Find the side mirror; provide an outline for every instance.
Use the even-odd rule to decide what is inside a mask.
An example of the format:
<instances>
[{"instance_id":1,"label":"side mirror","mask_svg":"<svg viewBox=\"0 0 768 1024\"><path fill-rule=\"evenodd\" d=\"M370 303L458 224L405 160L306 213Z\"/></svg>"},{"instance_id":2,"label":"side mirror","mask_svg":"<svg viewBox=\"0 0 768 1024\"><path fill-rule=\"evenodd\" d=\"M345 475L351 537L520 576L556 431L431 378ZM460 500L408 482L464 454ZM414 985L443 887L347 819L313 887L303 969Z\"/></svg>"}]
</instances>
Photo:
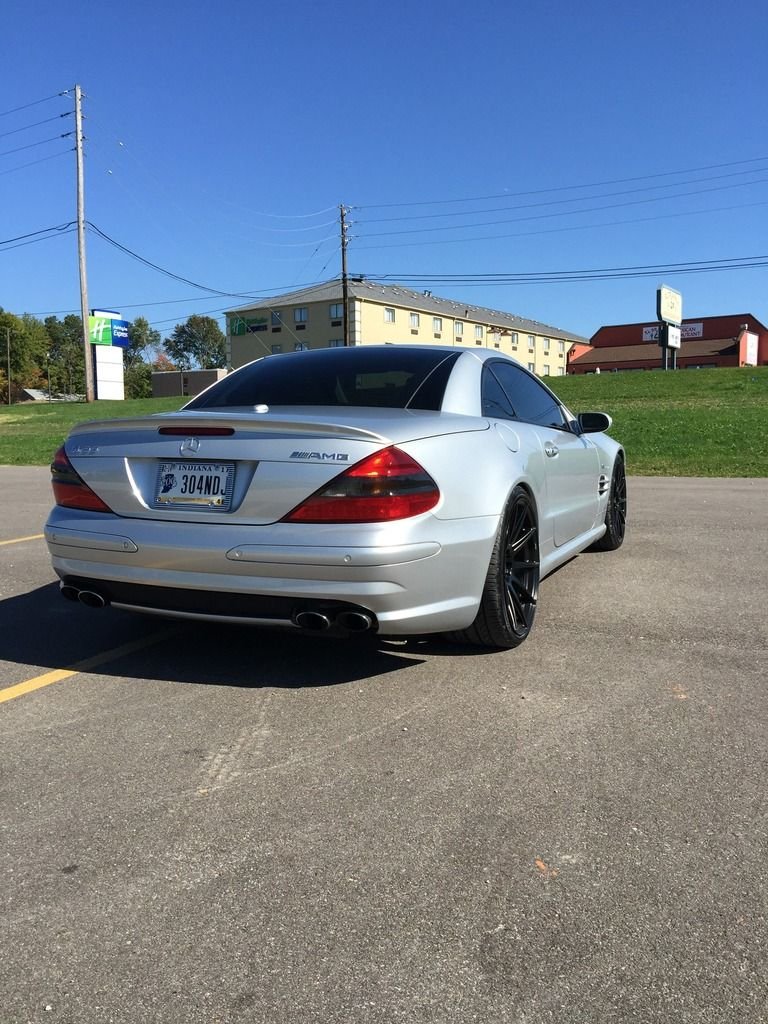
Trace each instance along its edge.
<instances>
[{"instance_id":1,"label":"side mirror","mask_svg":"<svg viewBox=\"0 0 768 1024\"><path fill-rule=\"evenodd\" d=\"M599 412L586 412L578 414L578 423L582 433L603 432L609 430L612 424L612 419L609 415Z\"/></svg>"}]
</instances>

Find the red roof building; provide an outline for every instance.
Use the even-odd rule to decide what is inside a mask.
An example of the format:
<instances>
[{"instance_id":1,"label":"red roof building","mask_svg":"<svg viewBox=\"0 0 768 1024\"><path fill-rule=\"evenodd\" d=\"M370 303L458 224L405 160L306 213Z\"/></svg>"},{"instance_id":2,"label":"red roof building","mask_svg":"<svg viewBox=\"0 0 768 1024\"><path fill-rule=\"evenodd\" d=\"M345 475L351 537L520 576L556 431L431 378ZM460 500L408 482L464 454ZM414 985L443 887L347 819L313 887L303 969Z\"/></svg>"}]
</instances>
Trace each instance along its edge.
<instances>
[{"instance_id":1,"label":"red roof building","mask_svg":"<svg viewBox=\"0 0 768 1024\"><path fill-rule=\"evenodd\" d=\"M733 367L768 364L768 329L750 313L735 315L692 318L683 320L681 331L681 346L677 353L677 368ZM574 346L568 354L567 374L617 371L615 370L649 370L661 368L662 352L658 344L659 324L651 322L600 327L590 340L590 346Z\"/></svg>"}]
</instances>

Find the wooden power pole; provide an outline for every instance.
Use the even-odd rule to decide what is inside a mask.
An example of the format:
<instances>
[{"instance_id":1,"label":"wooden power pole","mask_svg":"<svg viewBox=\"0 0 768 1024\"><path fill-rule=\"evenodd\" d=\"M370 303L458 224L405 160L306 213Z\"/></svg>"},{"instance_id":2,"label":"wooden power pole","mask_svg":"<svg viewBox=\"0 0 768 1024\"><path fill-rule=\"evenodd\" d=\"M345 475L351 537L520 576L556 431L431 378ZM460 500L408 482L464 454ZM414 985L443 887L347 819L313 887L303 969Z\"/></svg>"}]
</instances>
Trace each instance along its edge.
<instances>
[{"instance_id":1,"label":"wooden power pole","mask_svg":"<svg viewBox=\"0 0 768 1024\"><path fill-rule=\"evenodd\" d=\"M82 124L82 91L80 85L75 85L75 128L77 179L77 231L81 309L84 353L86 401L91 402L95 399L92 356L89 333L85 238L84 193L83 137Z\"/></svg>"}]
</instances>

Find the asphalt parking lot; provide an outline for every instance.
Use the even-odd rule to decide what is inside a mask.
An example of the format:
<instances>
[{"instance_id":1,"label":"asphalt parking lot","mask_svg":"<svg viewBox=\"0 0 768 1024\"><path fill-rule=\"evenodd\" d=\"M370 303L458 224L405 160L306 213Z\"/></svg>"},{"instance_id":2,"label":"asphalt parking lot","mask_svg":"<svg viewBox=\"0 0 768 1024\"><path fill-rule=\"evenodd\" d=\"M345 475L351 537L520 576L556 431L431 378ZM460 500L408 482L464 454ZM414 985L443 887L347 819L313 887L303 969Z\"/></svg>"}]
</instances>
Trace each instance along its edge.
<instances>
[{"instance_id":1,"label":"asphalt parking lot","mask_svg":"<svg viewBox=\"0 0 768 1024\"><path fill-rule=\"evenodd\" d=\"M61 600L40 533L50 502L47 470L0 466L0 1022L263 1022L271 1024L433 1022L542 1024L768 1022L768 864L766 774L768 758L768 480L630 479L629 538L617 553L583 554L543 583L535 631L517 652L476 653L434 640L351 643L94 611Z\"/></svg>"}]
</instances>

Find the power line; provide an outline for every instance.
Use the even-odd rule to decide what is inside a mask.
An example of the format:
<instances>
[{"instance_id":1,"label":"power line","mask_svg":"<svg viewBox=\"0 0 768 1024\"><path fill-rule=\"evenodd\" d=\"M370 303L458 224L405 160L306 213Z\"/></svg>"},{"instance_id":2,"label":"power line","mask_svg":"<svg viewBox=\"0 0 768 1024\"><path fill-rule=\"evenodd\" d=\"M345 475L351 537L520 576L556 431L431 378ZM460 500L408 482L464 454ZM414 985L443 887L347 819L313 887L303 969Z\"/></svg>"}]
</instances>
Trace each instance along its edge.
<instances>
[{"instance_id":1,"label":"power line","mask_svg":"<svg viewBox=\"0 0 768 1024\"><path fill-rule=\"evenodd\" d=\"M41 229L5 240L0 240L0 246L1 246L35 236L63 230L72 226L75 222L71 221L64 224L52 226L45 229Z\"/></svg>"},{"instance_id":2,"label":"power line","mask_svg":"<svg viewBox=\"0 0 768 1024\"><path fill-rule=\"evenodd\" d=\"M26 131L39 126L53 122L72 115L72 111L65 111L65 112L43 120L3 133L0 133L0 138Z\"/></svg>"},{"instance_id":3,"label":"power line","mask_svg":"<svg viewBox=\"0 0 768 1024\"><path fill-rule=\"evenodd\" d=\"M74 147L67 150L64 150L57 153L4 170L0 171L0 175L6 175L25 168L68 154L74 151Z\"/></svg>"},{"instance_id":4,"label":"power line","mask_svg":"<svg viewBox=\"0 0 768 1024\"><path fill-rule=\"evenodd\" d=\"M69 90L65 90L59 93L7 110L0 113L0 117L9 115L52 100L69 94Z\"/></svg>"},{"instance_id":5,"label":"power line","mask_svg":"<svg viewBox=\"0 0 768 1024\"><path fill-rule=\"evenodd\" d=\"M636 194L653 190L677 188L690 184L694 184L725 179L747 174L753 174L768 171L768 167L730 172L725 174L623 190L588 196L542 201L470 211L459 211L444 213L421 214L395 217L373 218L354 221L355 224L384 223L433 219L451 217L474 217L492 213L536 208L548 206L559 206L595 200ZM757 182L741 182L729 187L759 183L767 179L761 179ZM655 197L659 200L678 197L675 195ZM582 211L565 211L575 213Z\"/></svg>"},{"instance_id":6,"label":"power line","mask_svg":"<svg viewBox=\"0 0 768 1024\"><path fill-rule=\"evenodd\" d=\"M4 252L34 244L52 239L52 238L70 234L76 230L76 226L73 226L60 231L58 234L51 234L44 237L33 238L13 245L9 245L0 250L0 252Z\"/></svg>"},{"instance_id":7,"label":"power line","mask_svg":"<svg viewBox=\"0 0 768 1024\"><path fill-rule=\"evenodd\" d=\"M404 274L366 275L368 279L384 282L394 278L399 282L413 282L419 284L441 284L471 286L534 284L550 284L648 277L657 277L662 274L680 274L703 273L768 267L768 255L728 259L617 268L604 268L580 271L528 272L504 274L487 274L465 275L454 274L434 275Z\"/></svg>"},{"instance_id":8,"label":"power line","mask_svg":"<svg viewBox=\"0 0 768 1024\"><path fill-rule=\"evenodd\" d=\"M32 148L54 141L72 136L75 132L68 132L57 136L51 137L47 139L32 143L6 151L0 152L0 157L22 151L27 149Z\"/></svg>"},{"instance_id":9,"label":"power line","mask_svg":"<svg viewBox=\"0 0 768 1024\"><path fill-rule=\"evenodd\" d=\"M749 163L766 162L768 155L754 158L682 169L588 183L561 186L511 193L507 191L480 196L475 196L452 199L441 199L394 203L356 205L349 208L353 210L378 209L486 201L494 199L523 197L586 188L593 188L682 174L696 173L703 171L743 165Z\"/></svg>"},{"instance_id":10,"label":"power line","mask_svg":"<svg viewBox=\"0 0 768 1024\"><path fill-rule=\"evenodd\" d=\"M251 298L251 296L240 293L235 293L213 288L200 284L166 269L154 263L118 242L102 231L93 222L87 221L89 228L105 241L132 258L168 277L214 295L234 297Z\"/></svg>"},{"instance_id":11,"label":"power line","mask_svg":"<svg viewBox=\"0 0 768 1024\"><path fill-rule=\"evenodd\" d=\"M600 223L584 224L517 232L461 238L439 239L432 241L399 242L356 246L356 250L366 250L452 244L464 244L475 241L487 241L584 230L640 223L646 223L664 219L669 219L760 207L768 205L768 201L760 201L755 203L737 204L701 210L674 212L647 217L608 221ZM365 239L373 236L360 236ZM535 218L521 218L526 220Z\"/></svg>"},{"instance_id":12,"label":"power line","mask_svg":"<svg viewBox=\"0 0 768 1024\"><path fill-rule=\"evenodd\" d=\"M482 221L471 224L405 229L364 234L356 237L368 239L388 236L432 233L450 230L467 230L487 226L496 226L527 221L579 215L590 212L596 212L659 202L762 184L768 182L768 178L761 178L753 181L733 183L699 190L693 190L666 196L657 196L583 208L579 210L559 211L542 214L534 214L521 217L499 219L490 221ZM588 197L587 201L595 197Z\"/></svg>"}]
</instances>

